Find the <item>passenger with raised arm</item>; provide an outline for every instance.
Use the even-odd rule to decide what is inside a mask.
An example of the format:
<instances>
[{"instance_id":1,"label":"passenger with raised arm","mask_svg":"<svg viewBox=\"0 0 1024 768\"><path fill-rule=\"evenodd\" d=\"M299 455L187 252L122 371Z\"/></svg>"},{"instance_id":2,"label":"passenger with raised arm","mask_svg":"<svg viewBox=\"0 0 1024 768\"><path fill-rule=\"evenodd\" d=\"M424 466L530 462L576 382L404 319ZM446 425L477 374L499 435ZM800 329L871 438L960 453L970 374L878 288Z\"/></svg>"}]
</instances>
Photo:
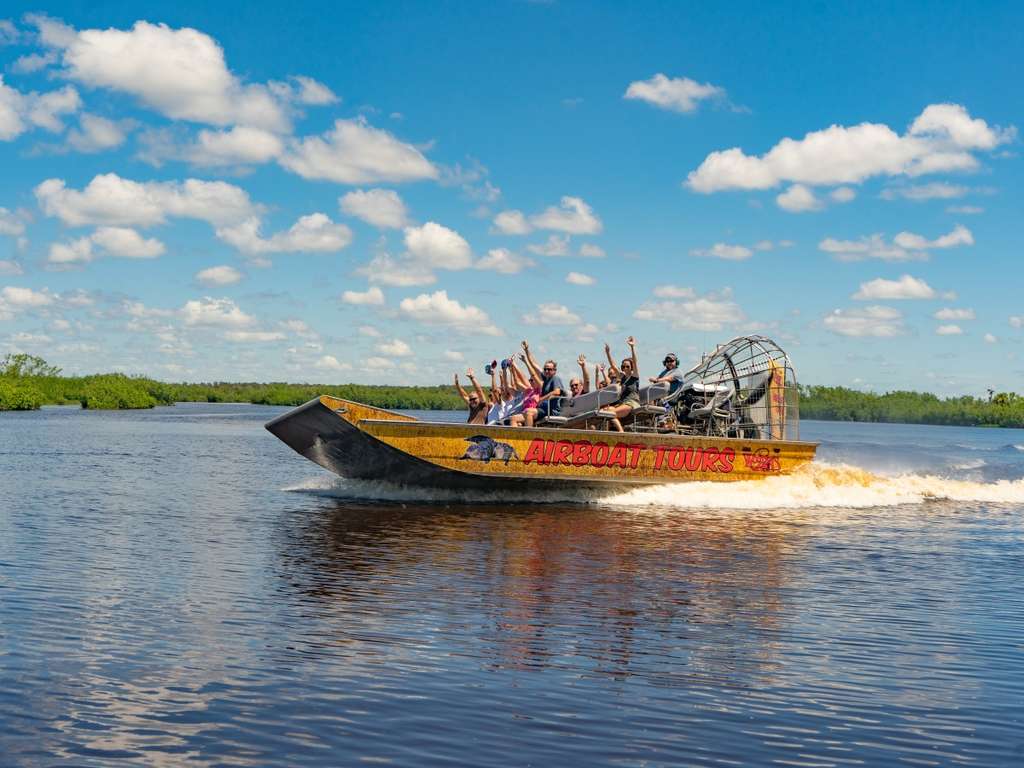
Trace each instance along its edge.
<instances>
[{"instance_id":1,"label":"passenger with raised arm","mask_svg":"<svg viewBox=\"0 0 1024 768\"><path fill-rule=\"evenodd\" d=\"M538 404L542 393L543 379L540 371L532 360L532 356L524 352L518 356L526 365L529 373L528 386L524 391L524 397L522 407L522 412L512 417L511 426L525 426L530 427L534 426L538 411ZM528 344L524 340L523 344L524 350L528 350ZM516 367L515 371L521 378L522 376Z\"/></svg>"},{"instance_id":2,"label":"passenger with raised arm","mask_svg":"<svg viewBox=\"0 0 1024 768\"><path fill-rule=\"evenodd\" d=\"M668 396L674 394L682 387L685 373L678 366L678 357L673 353L667 353L663 361L664 369L657 377L650 377L649 380L652 384L669 383L669 389Z\"/></svg>"},{"instance_id":3,"label":"passenger with raised arm","mask_svg":"<svg viewBox=\"0 0 1024 768\"><path fill-rule=\"evenodd\" d=\"M640 407L638 366L635 346L636 342L633 336L629 336L626 341L630 349L630 357L623 359L617 368L612 359L609 345L605 343L605 349L609 362L609 372L616 379L620 387L619 399L601 412L611 416L610 422L613 429L619 432L624 431L621 420L630 415L634 409Z\"/></svg>"},{"instance_id":4,"label":"passenger with raised arm","mask_svg":"<svg viewBox=\"0 0 1024 768\"><path fill-rule=\"evenodd\" d=\"M468 411L467 423L483 425L487 423L488 403L484 391L477 381L473 369L469 368L467 372L467 376L473 386L473 393L467 393L460 384L457 373L454 377L454 384L459 394L467 405Z\"/></svg>"},{"instance_id":5,"label":"passenger with raised arm","mask_svg":"<svg viewBox=\"0 0 1024 768\"><path fill-rule=\"evenodd\" d=\"M532 423L548 416L557 416L560 411L562 398L566 396L567 391L563 382L557 374L557 363L551 359L545 361L542 371L538 366L530 350L528 342L524 340L522 344L526 364L530 367L532 373L541 380L541 395L535 408L536 412L533 418L533 422L528 421L527 426L532 426Z\"/></svg>"},{"instance_id":6,"label":"passenger with raised arm","mask_svg":"<svg viewBox=\"0 0 1024 768\"><path fill-rule=\"evenodd\" d=\"M580 366L582 374L582 379L574 377L570 381L570 392L572 397L576 397L590 392L590 380L587 368L587 361L584 355L580 354L577 361Z\"/></svg>"},{"instance_id":7,"label":"passenger with raised arm","mask_svg":"<svg viewBox=\"0 0 1024 768\"><path fill-rule=\"evenodd\" d=\"M607 388L610 384L609 380L605 372L605 366L603 363L595 364L595 386L599 389Z\"/></svg>"}]
</instances>

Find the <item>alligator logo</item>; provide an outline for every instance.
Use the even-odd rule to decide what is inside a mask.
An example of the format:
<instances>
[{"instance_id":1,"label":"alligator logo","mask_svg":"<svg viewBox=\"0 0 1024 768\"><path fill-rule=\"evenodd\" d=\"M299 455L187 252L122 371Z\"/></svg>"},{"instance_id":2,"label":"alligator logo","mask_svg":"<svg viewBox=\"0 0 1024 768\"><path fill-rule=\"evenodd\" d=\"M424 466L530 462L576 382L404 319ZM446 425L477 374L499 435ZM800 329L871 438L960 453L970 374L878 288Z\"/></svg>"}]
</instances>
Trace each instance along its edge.
<instances>
[{"instance_id":1,"label":"alligator logo","mask_svg":"<svg viewBox=\"0 0 1024 768\"><path fill-rule=\"evenodd\" d=\"M502 461L507 465L512 458L519 458L515 450L510 444L496 441L489 437L482 435L477 435L466 438L466 441L470 443L461 459L482 461L488 463L493 459Z\"/></svg>"}]
</instances>

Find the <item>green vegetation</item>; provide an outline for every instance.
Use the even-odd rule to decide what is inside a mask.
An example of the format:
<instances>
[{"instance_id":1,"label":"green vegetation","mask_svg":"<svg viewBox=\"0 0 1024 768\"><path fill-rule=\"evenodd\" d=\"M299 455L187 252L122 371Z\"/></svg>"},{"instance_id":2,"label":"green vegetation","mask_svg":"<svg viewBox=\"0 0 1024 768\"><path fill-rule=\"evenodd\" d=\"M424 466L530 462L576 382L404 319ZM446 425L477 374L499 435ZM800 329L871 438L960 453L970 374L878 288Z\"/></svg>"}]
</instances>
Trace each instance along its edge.
<instances>
[{"instance_id":1,"label":"green vegetation","mask_svg":"<svg viewBox=\"0 0 1024 768\"><path fill-rule=\"evenodd\" d=\"M176 384L120 374L105 374L77 377L61 375L61 370L38 357L12 354L0 360L0 410L33 410L44 404L73 404L92 409L149 408L181 402L235 402L295 407L323 393L390 409L442 410L463 408L462 400L450 385L429 387L421 386L318 385L275 383L224 383ZM1013 393L994 393L987 399L964 396L942 399L932 394L902 391L879 394L863 392L841 387L801 386L800 416L809 419L977 426L1024 427L1024 397Z\"/></svg>"},{"instance_id":2,"label":"green vegetation","mask_svg":"<svg viewBox=\"0 0 1024 768\"><path fill-rule=\"evenodd\" d=\"M857 391L841 387L801 386L800 412L801 418L840 421L912 423L967 426L1024 427L1024 397L1013 393L993 393L989 400L967 396L941 399L933 394L904 391L898 391L881 394Z\"/></svg>"}]
</instances>

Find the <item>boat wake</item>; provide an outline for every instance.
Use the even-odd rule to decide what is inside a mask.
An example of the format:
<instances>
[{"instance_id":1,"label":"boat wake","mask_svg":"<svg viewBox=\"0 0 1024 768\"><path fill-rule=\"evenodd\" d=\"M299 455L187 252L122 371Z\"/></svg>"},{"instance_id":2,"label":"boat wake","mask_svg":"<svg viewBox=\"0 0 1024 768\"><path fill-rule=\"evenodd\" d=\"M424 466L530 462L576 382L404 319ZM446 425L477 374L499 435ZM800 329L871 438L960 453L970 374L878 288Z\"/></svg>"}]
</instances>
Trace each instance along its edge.
<instances>
[{"instance_id":1,"label":"boat wake","mask_svg":"<svg viewBox=\"0 0 1024 768\"><path fill-rule=\"evenodd\" d=\"M341 478L316 477L283 490L342 499L407 503L523 504L556 503L599 504L627 507L657 507L681 509L797 509L821 507L844 508L862 508L920 504L941 500L1015 504L1024 503L1024 479L983 482L912 473L885 476L851 465L816 462L789 475L744 482L697 482L639 487L623 492L605 493L568 488L564 491L522 492L452 491L403 486L382 482L348 480Z\"/></svg>"}]
</instances>

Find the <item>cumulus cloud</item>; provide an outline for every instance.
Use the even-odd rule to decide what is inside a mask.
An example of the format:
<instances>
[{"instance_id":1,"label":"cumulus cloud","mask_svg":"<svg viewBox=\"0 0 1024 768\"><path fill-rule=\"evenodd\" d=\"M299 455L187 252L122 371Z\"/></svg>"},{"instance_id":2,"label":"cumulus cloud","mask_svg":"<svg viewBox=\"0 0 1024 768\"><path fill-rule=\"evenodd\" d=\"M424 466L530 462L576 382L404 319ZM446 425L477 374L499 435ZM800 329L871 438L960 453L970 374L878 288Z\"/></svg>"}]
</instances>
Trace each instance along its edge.
<instances>
[{"instance_id":1,"label":"cumulus cloud","mask_svg":"<svg viewBox=\"0 0 1024 768\"><path fill-rule=\"evenodd\" d=\"M69 147L83 153L95 153L115 148L124 143L129 127L129 121L113 121L98 115L84 113L79 116L79 127L68 132L67 139Z\"/></svg>"},{"instance_id":2,"label":"cumulus cloud","mask_svg":"<svg viewBox=\"0 0 1024 768\"><path fill-rule=\"evenodd\" d=\"M947 307L937 311L932 315L935 319L944 321L955 320L975 320L975 310L968 308L955 308Z\"/></svg>"},{"instance_id":3,"label":"cumulus cloud","mask_svg":"<svg viewBox=\"0 0 1024 768\"><path fill-rule=\"evenodd\" d=\"M1014 138L1015 130L990 127L984 120L972 118L962 106L951 104L928 105L902 136L884 124L864 123L851 127L833 125L826 129L809 133L799 140L785 138L762 156L747 155L738 147L711 153L687 178L686 185L696 192L709 193L732 189L769 189L786 182L809 185L855 184L875 176L918 176L935 172L971 170L977 167L976 151L989 150Z\"/></svg>"},{"instance_id":4,"label":"cumulus cloud","mask_svg":"<svg viewBox=\"0 0 1024 768\"><path fill-rule=\"evenodd\" d=\"M983 338L985 342L990 344L994 344L998 342L998 338L990 333L985 333Z\"/></svg>"},{"instance_id":5,"label":"cumulus cloud","mask_svg":"<svg viewBox=\"0 0 1024 768\"><path fill-rule=\"evenodd\" d=\"M558 231L573 235L584 235L601 233L603 226L601 220L594 214L590 206L579 197L563 196L558 206L550 206L540 213L530 217L530 223L534 228Z\"/></svg>"},{"instance_id":6,"label":"cumulus cloud","mask_svg":"<svg viewBox=\"0 0 1024 768\"><path fill-rule=\"evenodd\" d=\"M945 324L937 327L935 330L936 335L944 336L955 335L962 335L964 332L961 327L955 324Z\"/></svg>"},{"instance_id":7,"label":"cumulus cloud","mask_svg":"<svg viewBox=\"0 0 1024 768\"><path fill-rule=\"evenodd\" d=\"M597 245L592 243L582 243L579 249L579 256L587 258L604 258L606 255L604 249Z\"/></svg>"},{"instance_id":8,"label":"cumulus cloud","mask_svg":"<svg viewBox=\"0 0 1024 768\"><path fill-rule=\"evenodd\" d=\"M631 82L624 95L624 99L640 100L663 109L684 113L694 112L703 100L724 98L725 90L709 83L701 84L687 77L670 78L660 72L648 80Z\"/></svg>"},{"instance_id":9,"label":"cumulus cloud","mask_svg":"<svg viewBox=\"0 0 1024 768\"><path fill-rule=\"evenodd\" d=\"M974 243L973 236L969 229L958 224L952 231L933 240L929 240L921 235L905 231L898 233L890 243L881 234L877 233L854 240L841 240L829 237L822 240L819 244L818 249L844 261L857 261L871 258L889 261L928 260L928 250L950 248Z\"/></svg>"},{"instance_id":10,"label":"cumulus cloud","mask_svg":"<svg viewBox=\"0 0 1024 768\"><path fill-rule=\"evenodd\" d=\"M753 251L749 248L741 245L731 245L723 243L716 243L709 249L694 249L690 251L690 256L709 257L725 260L739 261L748 259L753 255Z\"/></svg>"},{"instance_id":11,"label":"cumulus cloud","mask_svg":"<svg viewBox=\"0 0 1024 768\"><path fill-rule=\"evenodd\" d=\"M776 197L776 202L779 207L789 212L795 213L820 210L824 207L822 203L808 187L802 184L794 184Z\"/></svg>"},{"instance_id":12,"label":"cumulus cloud","mask_svg":"<svg viewBox=\"0 0 1024 768\"><path fill-rule=\"evenodd\" d=\"M82 191L68 188L63 179L47 179L36 187L34 193L45 215L56 217L69 226L101 225L146 227L165 223L169 217L191 218L205 221L215 226L235 224L258 214L260 210L241 188L225 182L188 179L183 182L138 182L122 178L114 173L96 175Z\"/></svg>"},{"instance_id":13,"label":"cumulus cloud","mask_svg":"<svg viewBox=\"0 0 1024 768\"><path fill-rule=\"evenodd\" d=\"M550 235L546 241L542 243L528 245L527 250L537 255L549 257L559 257L569 255L569 236Z\"/></svg>"},{"instance_id":14,"label":"cumulus cloud","mask_svg":"<svg viewBox=\"0 0 1024 768\"><path fill-rule=\"evenodd\" d=\"M397 259L386 253L379 253L371 261L355 270L356 274L365 277L371 282L397 287L405 287L435 284L437 278L429 267L408 258Z\"/></svg>"},{"instance_id":15,"label":"cumulus cloud","mask_svg":"<svg viewBox=\"0 0 1024 768\"><path fill-rule=\"evenodd\" d=\"M1018 329L1024 328L1024 316L1009 316L1008 321L1009 325L1013 328Z\"/></svg>"},{"instance_id":16,"label":"cumulus cloud","mask_svg":"<svg viewBox=\"0 0 1024 768\"><path fill-rule=\"evenodd\" d=\"M402 142L386 131L374 128L360 118L353 120L338 119L331 130L320 136L311 136L290 141L287 150L279 161L285 168L307 179L321 179L347 184L362 184L382 182L396 183L438 178L440 172L416 147Z\"/></svg>"},{"instance_id":17,"label":"cumulus cloud","mask_svg":"<svg viewBox=\"0 0 1024 768\"><path fill-rule=\"evenodd\" d=\"M566 275L565 282L570 284L580 286L591 286L596 284L597 280L592 276L582 273L571 271Z\"/></svg>"},{"instance_id":18,"label":"cumulus cloud","mask_svg":"<svg viewBox=\"0 0 1024 768\"><path fill-rule=\"evenodd\" d=\"M336 372L351 370L351 364L340 362L335 356L329 355L323 355L312 364L316 369L320 370Z\"/></svg>"},{"instance_id":19,"label":"cumulus cloud","mask_svg":"<svg viewBox=\"0 0 1024 768\"><path fill-rule=\"evenodd\" d=\"M417 227L407 227L404 231L404 242L410 257L427 268L453 270L467 269L472 265L472 254L468 242L455 231L431 221Z\"/></svg>"},{"instance_id":20,"label":"cumulus cloud","mask_svg":"<svg viewBox=\"0 0 1024 768\"><path fill-rule=\"evenodd\" d=\"M413 350L407 343L400 339L395 338L388 342L379 343L376 348L381 353L394 357L404 357L413 355Z\"/></svg>"},{"instance_id":21,"label":"cumulus cloud","mask_svg":"<svg viewBox=\"0 0 1024 768\"><path fill-rule=\"evenodd\" d=\"M11 141L32 128L42 128L52 133L60 133L64 128L62 116L77 112L81 107L81 100L76 89L71 86L66 86L60 89L43 93L32 92L24 93L5 84L0 74L0 141Z\"/></svg>"},{"instance_id":22,"label":"cumulus cloud","mask_svg":"<svg viewBox=\"0 0 1024 768\"><path fill-rule=\"evenodd\" d=\"M923 280L909 275L904 275L896 280L890 280L879 278L861 284L859 290L850 297L857 300L900 300L933 299L938 297L938 293Z\"/></svg>"},{"instance_id":23,"label":"cumulus cloud","mask_svg":"<svg viewBox=\"0 0 1024 768\"><path fill-rule=\"evenodd\" d=\"M857 195L856 190L850 187L839 187L829 193L829 198L833 201L841 204L853 201Z\"/></svg>"},{"instance_id":24,"label":"cumulus cloud","mask_svg":"<svg viewBox=\"0 0 1024 768\"><path fill-rule=\"evenodd\" d=\"M186 326L197 327L225 328L231 330L247 330L256 324L255 318L242 311L233 300L225 298L216 299L207 296L201 299L187 301L179 312Z\"/></svg>"},{"instance_id":25,"label":"cumulus cloud","mask_svg":"<svg viewBox=\"0 0 1024 768\"><path fill-rule=\"evenodd\" d=\"M523 315L521 319L523 323L531 325L579 325L582 321L580 316L574 313L567 307L556 302L539 304L533 311Z\"/></svg>"},{"instance_id":26,"label":"cumulus cloud","mask_svg":"<svg viewBox=\"0 0 1024 768\"><path fill-rule=\"evenodd\" d=\"M421 294L413 298L402 299L399 307L401 314L407 318L426 324L447 327L462 333L481 333L487 335L499 336L504 334L491 321L486 312L472 305L463 306L457 301L448 297L447 291L441 290L431 294Z\"/></svg>"},{"instance_id":27,"label":"cumulus cloud","mask_svg":"<svg viewBox=\"0 0 1024 768\"><path fill-rule=\"evenodd\" d=\"M862 308L846 310L837 309L823 319L823 323L826 328L836 334L851 337L865 337L890 338L905 334L902 313L895 309L878 305L872 305Z\"/></svg>"},{"instance_id":28,"label":"cumulus cloud","mask_svg":"<svg viewBox=\"0 0 1024 768\"><path fill-rule=\"evenodd\" d=\"M204 269L196 273L195 277L196 281L205 286L223 286L235 284L241 281L244 277L243 273L233 267L226 265L222 265Z\"/></svg>"},{"instance_id":29,"label":"cumulus cloud","mask_svg":"<svg viewBox=\"0 0 1024 768\"><path fill-rule=\"evenodd\" d=\"M368 305L377 306L385 304L385 298L383 293L380 288L373 286L366 291L362 292L347 290L342 293L342 302L353 305Z\"/></svg>"},{"instance_id":30,"label":"cumulus cloud","mask_svg":"<svg viewBox=\"0 0 1024 768\"><path fill-rule=\"evenodd\" d=\"M502 234L515 235L523 235L528 234L534 230L522 212L518 210L507 210L499 213L494 217L493 221L494 231Z\"/></svg>"},{"instance_id":31,"label":"cumulus cloud","mask_svg":"<svg viewBox=\"0 0 1024 768\"><path fill-rule=\"evenodd\" d=\"M155 258L163 254L166 249L162 242L154 238L144 238L134 229L123 227L101 227L90 235L65 243L55 243L50 246L47 261L52 264L62 265L91 262L96 256L93 246L97 245L110 255L123 258L146 259Z\"/></svg>"},{"instance_id":32,"label":"cumulus cloud","mask_svg":"<svg viewBox=\"0 0 1024 768\"><path fill-rule=\"evenodd\" d=\"M60 49L67 77L92 88L108 88L134 96L144 105L174 119L223 126L241 124L279 132L291 130L287 110L266 85L245 83L228 69L222 49L212 37L192 28L171 29L168 25L137 21L131 29L90 29L77 31L48 19L45 27L34 17L45 43Z\"/></svg>"},{"instance_id":33,"label":"cumulus cloud","mask_svg":"<svg viewBox=\"0 0 1024 768\"><path fill-rule=\"evenodd\" d=\"M522 256L504 248L490 249L486 255L473 264L476 269L493 271L505 274L517 274L527 268L534 266L535 262L530 258Z\"/></svg>"},{"instance_id":34,"label":"cumulus cloud","mask_svg":"<svg viewBox=\"0 0 1024 768\"><path fill-rule=\"evenodd\" d=\"M397 229L405 227L409 221L406 206L396 191L383 189L353 190L339 198L339 206L345 214L356 217L378 228L385 229Z\"/></svg>"},{"instance_id":35,"label":"cumulus cloud","mask_svg":"<svg viewBox=\"0 0 1024 768\"><path fill-rule=\"evenodd\" d=\"M223 333L223 338L229 341L241 343L264 343L283 340L287 338L283 332L277 331L245 330L230 330Z\"/></svg>"},{"instance_id":36,"label":"cumulus cloud","mask_svg":"<svg viewBox=\"0 0 1024 768\"><path fill-rule=\"evenodd\" d=\"M11 211L0 206L0 235L22 236L25 231L25 224L28 217L26 212L22 211Z\"/></svg>"},{"instance_id":37,"label":"cumulus cloud","mask_svg":"<svg viewBox=\"0 0 1024 768\"><path fill-rule=\"evenodd\" d=\"M704 331L719 331L727 326L731 326L745 322L746 316L742 310L732 299L731 291L727 289L720 292L698 296L692 289L673 286L660 286L653 292L662 301L647 301L634 311L633 317L639 320L667 323L677 329Z\"/></svg>"},{"instance_id":38,"label":"cumulus cloud","mask_svg":"<svg viewBox=\"0 0 1024 768\"><path fill-rule=\"evenodd\" d=\"M217 237L243 252L249 254L286 253L327 253L339 251L347 246L352 240L352 232L346 225L334 222L322 212L299 217L294 225L285 231L276 233L268 238L263 238L260 233L261 224L258 218L252 217L236 225L216 229Z\"/></svg>"},{"instance_id":39,"label":"cumulus cloud","mask_svg":"<svg viewBox=\"0 0 1024 768\"><path fill-rule=\"evenodd\" d=\"M194 142L181 152L181 158L197 166L230 166L265 163L281 155L285 144L279 135L265 129L248 126L235 126L225 130L200 130Z\"/></svg>"}]
</instances>

